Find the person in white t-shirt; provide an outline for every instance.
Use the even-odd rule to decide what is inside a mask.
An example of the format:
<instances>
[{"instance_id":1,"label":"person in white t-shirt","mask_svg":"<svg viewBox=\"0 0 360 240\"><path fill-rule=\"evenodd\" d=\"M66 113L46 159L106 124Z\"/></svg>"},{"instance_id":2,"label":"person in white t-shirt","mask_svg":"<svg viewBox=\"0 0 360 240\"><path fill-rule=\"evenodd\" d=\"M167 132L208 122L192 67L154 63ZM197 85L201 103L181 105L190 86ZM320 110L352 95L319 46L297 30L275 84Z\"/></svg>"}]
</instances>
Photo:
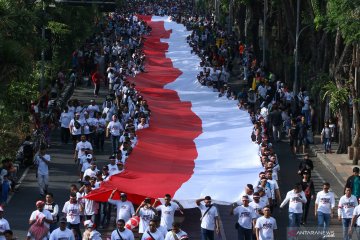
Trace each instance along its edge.
<instances>
[{"instance_id":1,"label":"person in white t-shirt","mask_svg":"<svg viewBox=\"0 0 360 240\"><path fill-rule=\"evenodd\" d=\"M358 206L358 202L357 197L351 194L351 189L352 188L349 187L345 188L345 195L342 196L339 201L338 206L338 221L342 221L343 231L343 239L347 239L346 240L350 239L349 233L349 229L353 215L354 209Z\"/></svg>"},{"instance_id":2,"label":"person in white t-shirt","mask_svg":"<svg viewBox=\"0 0 360 240\"><path fill-rule=\"evenodd\" d=\"M349 229L349 235L352 235L354 228L355 228L356 233L359 238L360 234L360 205L357 205L354 210L353 213L350 226Z\"/></svg>"},{"instance_id":3,"label":"person in white t-shirt","mask_svg":"<svg viewBox=\"0 0 360 240\"><path fill-rule=\"evenodd\" d=\"M61 128L61 142L65 144L67 144L69 140L70 134L69 128L70 122L73 117L73 113L69 113L67 105L66 107L65 105L63 113L62 112L59 121Z\"/></svg>"},{"instance_id":4,"label":"person in white t-shirt","mask_svg":"<svg viewBox=\"0 0 360 240\"><path fill-rule=\"evenodd\" d=\"M164 199L165 203L156 207L156 210L161 212L161 218L160 225L165 227L168 231L169 230L172 228L172 224L174 220L174 215L176 210L178 210L182 211L183 209L182 205L177 201L171 199L171 195L169 194L165 194ZM156 205L159 200L160 199L156 199L153 205L153 207Z\"/></svg>"},{"instance_id":5,"label":"person in white t-shirt","mask_svg":"<svg viewBox=\"0 0 360 240\"><path fill-rule=\"evenodd\" d=\"M120 199L122 200L114 200L112 199L114 195L117 191L117 189L115 189L111 194L108 200L109 203L115 205L117 209L117 220L122 219L126 222L132 217L135 213L133 205L130 201L127 201L127 195L124 193L120 193Z\"/></svg>"},{"instance_id":6,"label":"person in white t-shirt","mask_svg":"<svg viewBox=\"0 0 360 240\"><path fill-rule=\"evenodd\" d=\"M323 191L318 192L316 197L315 204L315 217L317 217L318 224L319 230L323 230L326 231L329 226L330 222L330 218L332 218L334 214L335 202L334 192L329 192L330 186L331 185L327 182L323 184Z\"/></svg>"},{"instance_id":7,"label":"person in white t-shirt","mask_svg":"<svg viewBox=\"0 0 360 240\"><path fill-rule=\"evenodd\" d=\"M186 232L181 229L180 223L176 222L173 222L172 226L172 230L166 233L165 240L188 240L189 238Z\"/></svg>"},{"instance_id":8,"label":"person in white t-shirt","mask_svg":"<svg viewBox=\"0 0 360 240\"><path fill-rule=\"evenodd\" d=\"M55 229L50 235L50 239L48 240L75 240L75 239L74 235L72 231L66 227L66 222L67 224L66 218L61 218L59 228Z\"/></svg>"},{"instance_id":9,"label":"person in white t-shirt","mask_svg":"<svg viewBox=\"0 0 360 240\"><path fill-rule=\"evenodd\" d=\"M253 201L250 202L249 205L250 206L254 209L256 215L256 219L262 216L263 214L262 210L266 205L264 203L260 202L260 196L258 192L255 192L253 195Z\"/></svg>"},{"instance_id":10,"label":"person in white t-shirt","mask_svg":"<svg viewBox=\"0 0 360 240\"><path fill-rule=\"evenodd\" d=\"M75 113L75 117L70 121L69 126L69 130L72 137L73 145L74 149L75 147L77 142L80 141L80 137L83 129L83 123L81 119L80 118L80 113Z\"/></svg>"},{"instance_id":11,"label":"person in white t-shirt","mask_svg":"<svg viewBox=\"0 0 360 240\"><path fill-rule=\"evenodd\" d=\"M269 206L265 206L263 210L264 216L258 218L255 225L256 233L257 240L273 240L275 239L274 234L274 230L278 229L277 228L277 225L276 220L272 217L271 216L271 211Z\"/></svg>"},{"instance_id":12,"label":"person in white t-shirt","mask_svg":"<svg viewBox=\"0 0 360 240\"><path fill-rule=\"evenodd\" d=\"M91 99L90 101L90 105L87 107L87 111L89 114L90 118L94 118L95 116L95 112L100 112L100 108L99 107L96 103L95 100Z\"/></svg>"},{"instance_id":13,"label":"person in white t-shirt","mask_svg":"<svg viewBox=\"0 0 360 240\"><path fill-rule=\"evenodd\" d=\"M134 236L132 231L126 228L125 227L125 221L122 219L118 219L117 222L117 227L111 234L111 240L122 240L120 239L127 240L134 240Z\"/></svg>"},{"instance_id":14,"label":"person in white t-shirt","mask_svg":"<svg viewBox=\"0 0 360 240\"><path fill-rule=\"evenodd\" d=\"M140 204L135 213L135 215L136 215L140 217L139 230L139 234L142 235L148 227L150 222L150 220L152 220L157 213L156 209L154 209L151 205L151 199L149 198L145 198L145 200Z\"/></svg>"},{"instance_id":15,"label":"person in white t-shirt","mask_svg":"<svg viewBox=\"0 0 360 240\"><path fill-rule=\"evenodd\" d=\"M86 152L91 154L93 149L91 143L86 140L86 136L85 135L81 135L81 141L76 144L74 155L74 159L75 163L78 162L81 157L85 156L85 152L86 150L88 151Z\"/></svg>"},{"instance_id":16,"label":"person in white t-shirt","mask_svg":"<svg viewBox=\"0 0 360 240\"><path fill-rule=\"evenodd\" d=\"M106 166L108 166L110 176L114 175L117 172L118 168L116 162L116 157L113 155L112 154L109 158L110 163Z\"/></svg>"},{"instance_id":17,"label":"person in white t-shirt","mask_svg":"<svg viewBox=\"0 0 360 240\"><path fill-rule=\"evenodd\" d=\"M35 157L35 163L38 167L37 168L37 179L39 187L40 195L42 197L44 197L46 192L47 192L49 181L49 170L48 166L51 158L49 154L46 154L46 148L45 146L41 146L39 153Z\"/></svg>"},{"instance_id":18,"label":"person in white t-shirt","mask_svg":"<svg viewBox=\"0 0 360 240\"><path fill-rule=\"evenodd\" d=\"M303 211L303 206L307 201L306 197L303 191L302 190L301 184L297 183L296 185L295 183L294 189L288 192L287 193L285 198L281 204L279 208L283 208L289 201L289 227L300 227Z\"/></svg>"},{"instance_id":19,"label":"person in white t-shirt","mask_svg":"<svg viewBox=\"0 0 360 240\"><path fill-rule=\"evenodd\" d=\"M4 217L3 219L4 211L4 210L2 206L0 206L0 240L5 240L4 233L5 230L10 230L10 226L8 222Z\"/></svg>"},{"instance_id":20,"label":"person in white t-shirt","mask_svg":"<svg viewBox=\"0 0 360 240\"><path fill-rule=\"evenodd\" d=\"M53 222L53 218L50 212L49 211L44 209L45 204L46 203L42 201L38 201L37 200L36 205L37 210L33 211L30 217L29 221L29 225L38 224L38 225L48 229L50 228L50 224ZM32 233L30 229L27 235L27 240L31 240L29 239L35 240L34 232L33 231ZM49 234L47 234L43 239L43 240L47 240L49 236Z\"/></svg>"},{"instance_id":21,"label":"person in white t-shirt","mask_svg":"<svg viewBox=\"0 0 360 240\"><path fill-rule=\"evenodd\" d=\"M109 137L111 134L112 150L114 154L118 149L119 147L119 139L122 132L124 130L122 125L118 120L117 114L112 116L112 121L108 124L106 133L106 137Z\"/></svg>"},{"instance_id":22,"label":"person in white t-shirt","mask_svg":"<svg viewBox=\"0 0 360 240\"><path fill-rule=\"evenodd\" d=\"M214 238L214 232L216 231L217 235L220 231L220 228L218 211L216 207L215 206L211 204L211 198L210 196L206 196L205 198L198 199L197 198L196 203L201 212L201 234L202 240L213 240ZM204 204L201 204L202 201L204 201Z\"/></svg>"},{"instance_id":23,"label":"person in white t-shirt","mask_svg":"<svg viewBox=\"0 0 360 240\"><path fill-rule=\"evenodd\" d=\"M164 237L160 230L157 229L156 225L156 221L152 220L150 220L148 229L145 231L141 238L141 240L164 240Z\"/></svg>"},{"instance_id":24,"label":"person in white t-shirt","mask_svg":"<svg viewBox=\"0 0 360 240\"><path fill-rule=\"evenodd\" d=\"M236 226L238 233L238 239L252 240L253 226L255 226L256 215L254 209L250 206L249 205L249 198L247 195L243 195L245 196L242 196L242 201L243 205L239 206L235 203L232 206L231 210L230 215L238 215L238 220Z\"/></svg>"},{"instance_id":25,"label":"person in white t-shirt","mask_svg":"<svg viewBox=\"0 0 360 240\"><path fill-rule=\"evenodd\" d=\"M67 223L67 227L70 229L74 229L79 237L81 237L80 224L80 215L81 215L83 211L83 207L79 202L77 199L77 193L75 192L71 192L69 201L65 202L64 206L62 210L63 213L66 217Z\"/></svg>"},{"instance_id":26,"label":"person in white t-shirt","mask_svg":"<svg viewBox=\"0 0 360 240\"><path fill-rule=\"evenodd\" d=\"M96 165L96 162L95 161L91 161L90 164L90 168L89 168L84 171L83 178L84 181L86 176L90 176L90 178L92 177L96 177L96 175L99 171L99 170Z\"/></svg>"},{"instance_id":27,"label":"person in white t-shirt","mask_svg":"<svg viewBox=\"0 0 360 240\"><path fill-rule=\"evenodd\" d=\"M141 119L140 117L140 122L137 126L137 130L144 129L149 127L149 125L150 124L146 123L146 118L142 117Z\"/></svg>"},{"instance_id":28,"label":"person in white t-shirt","mask_svg":"<svg viewBox=\"0 0 360 240\"><path fill-rule=\"evenodd\" d=\"M99 203L93 200L92 200L85 198L92 190L92 188L90 182L85 182L83 186L81 187L79 191L83 191L82 195L81 204L83 205L84 211L83 209L83 214L86 220L91 220L93 223L96 220L99 208Z\"/></svg>"}]
</instances>

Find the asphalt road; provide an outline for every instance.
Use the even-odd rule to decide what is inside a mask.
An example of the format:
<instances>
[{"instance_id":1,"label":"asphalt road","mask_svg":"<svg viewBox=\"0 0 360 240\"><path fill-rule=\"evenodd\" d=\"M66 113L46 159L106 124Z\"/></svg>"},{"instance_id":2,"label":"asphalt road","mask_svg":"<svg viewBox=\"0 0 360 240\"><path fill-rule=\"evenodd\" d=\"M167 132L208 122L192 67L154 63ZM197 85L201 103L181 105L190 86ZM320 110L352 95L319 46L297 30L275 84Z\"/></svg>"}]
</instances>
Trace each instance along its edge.
<instances>
[{"instance_id":1,"label":"asphalt road","mask_svg":"<svg viewBox=\"0 0 360 240\"><path fill-rule=\"evenodd\" d=\"M59 130L55 130L53 136L52 146L49 150L52 160L50 167L50 178L49 191L54 193L55 200L59 205L61 210L64 203L68 200L70 184L76 183L78 179L76 167L73 161L73 152L71 144L66 145L62 145L59 140ZM26 235L28 227L28 220L32 211L35 210L35 203L39 196L39 192L35 176L35 171L30 168L19 189L19 192L15 193L8 206L6 206L5 218L9 221L12 229L18 238L23 239ZM280 175L280 187L282 198L284 198L287 191L291 190L294 184L300 180L297 174L297 169L299 162L298 156L291 154L288 143L282 142L275 145L276 154L278 154L281 168ZM198 209L187 209L184 215L177 214L176 219L182 222L183 228L194 240L200 239L200 213ZM315 164L315 172L312 176L316 186L316 191L320 191L322 182L326 180L330 183L335 193L340 193L343 187L334 179L329 171L324 167L316 159L312 158ZM222 239L232 240L237 239L237 235L234 225L237 218L229 215L230 210L230 206L218 206L220 211L220 215L223 228L223 234ZM287 233L286 228L288 223L287 206L281 211L275 208L274 215L278 224L277 239L287 239ZM73 97L88 102L92 97L92 88L80 87L75 92ZM307 226L315 226L316 222L314 218L314 205L312 202ZM108 154L98 153L94 153L101 165L106 162L108 158ZM105 95L104 87L101 92L101 97L95 101L102 102ZM110 151L110 143L106 144L105 153ZM106 235L114 229L109 228L103 234ZM332 224L338 226L338 222L333 219ZM342 239L337 237L333 239Z\"/></svg>"}]
</instances>

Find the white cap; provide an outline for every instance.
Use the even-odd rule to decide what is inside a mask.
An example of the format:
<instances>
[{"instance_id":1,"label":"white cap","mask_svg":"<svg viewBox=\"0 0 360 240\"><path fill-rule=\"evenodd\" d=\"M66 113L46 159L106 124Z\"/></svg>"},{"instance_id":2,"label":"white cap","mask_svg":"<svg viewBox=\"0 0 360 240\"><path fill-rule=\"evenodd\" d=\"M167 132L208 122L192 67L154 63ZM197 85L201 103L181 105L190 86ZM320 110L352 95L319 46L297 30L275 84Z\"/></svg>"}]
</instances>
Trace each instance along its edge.
<instances>
[{"instance_id":1,"label":"white cap","mask_svg":"<svg viewBox=\"0 0 360 240\"><path fill-rule=\"evenodd\" d=\"M86 158L88 159L92 159L93 158L92 154L87 154Z\"/></svg>"}]
</instances>

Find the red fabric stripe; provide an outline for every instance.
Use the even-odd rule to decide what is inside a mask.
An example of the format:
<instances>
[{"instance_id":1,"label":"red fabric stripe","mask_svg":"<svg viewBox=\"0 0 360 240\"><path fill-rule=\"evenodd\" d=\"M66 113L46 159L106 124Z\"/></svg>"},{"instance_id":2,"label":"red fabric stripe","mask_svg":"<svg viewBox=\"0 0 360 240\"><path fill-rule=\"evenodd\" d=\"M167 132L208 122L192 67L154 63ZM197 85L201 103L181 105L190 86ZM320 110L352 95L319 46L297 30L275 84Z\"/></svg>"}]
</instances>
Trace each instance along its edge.
<instances>
[{"instance_id":1,"label":"red fabric stripe","mask_svg":"<svg viewBox=\"0 0 360 240\"><path fill-rule=\"evenodd\" d=\"M202 132L201 121L191 110L191 102L181 102L177 93L172 90L164 89L164 85L173 81L182 74L178 69L174 68L170 59L166 58L165 53L168 48L168 44L160 42L159 36L164 37L169 37L171 32L164 29L164 22L151 22L147 23L152 27L151 35L147 37L144 46L144 51L146 55L146 73L138 74L134 80L137 88L148 102L152 113L150 124L150 128L138 131L138 143L130 157L127 160L125 172L112 177L111 180L102 184L100 189L94 191L87 197L99 201L107 201L109 195L113 189L117 189L128 194L128 199L135 203L139 203L146 197L157 198L162 197L167 193L172 195L192 176L197 154L194 139Z\"/></svg>"}]
</instances>

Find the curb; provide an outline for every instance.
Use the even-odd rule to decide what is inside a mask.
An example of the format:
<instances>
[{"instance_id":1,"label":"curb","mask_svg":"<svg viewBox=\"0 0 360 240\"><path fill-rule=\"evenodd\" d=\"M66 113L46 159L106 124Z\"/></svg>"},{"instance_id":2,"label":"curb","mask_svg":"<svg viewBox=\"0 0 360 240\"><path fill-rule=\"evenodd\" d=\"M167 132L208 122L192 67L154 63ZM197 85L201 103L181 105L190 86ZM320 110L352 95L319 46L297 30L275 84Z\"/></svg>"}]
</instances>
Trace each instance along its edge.
<instances>
[{"instance_id":1,"label":"curb","mask_svg":"<svg viewBox=\"0 0 360 240\"><path fill-rule=\"evenodd\" d=\"M329 171L340 185L340 186L344 186L345 182L342 178L337 171L335 166L325 157L320 154L317 154L321 151L314 145L310 145L309 148L311 152L312 153L314 154L316 158L320 160L320 161Z\"/></svg>"}]
</instances>

